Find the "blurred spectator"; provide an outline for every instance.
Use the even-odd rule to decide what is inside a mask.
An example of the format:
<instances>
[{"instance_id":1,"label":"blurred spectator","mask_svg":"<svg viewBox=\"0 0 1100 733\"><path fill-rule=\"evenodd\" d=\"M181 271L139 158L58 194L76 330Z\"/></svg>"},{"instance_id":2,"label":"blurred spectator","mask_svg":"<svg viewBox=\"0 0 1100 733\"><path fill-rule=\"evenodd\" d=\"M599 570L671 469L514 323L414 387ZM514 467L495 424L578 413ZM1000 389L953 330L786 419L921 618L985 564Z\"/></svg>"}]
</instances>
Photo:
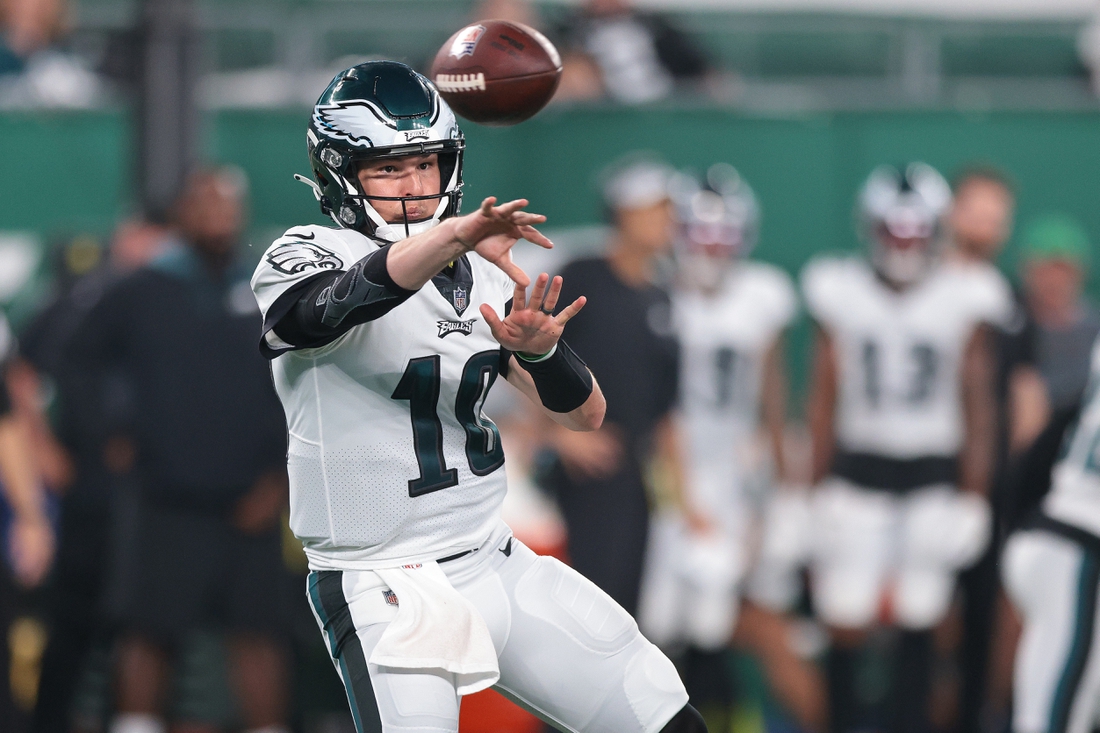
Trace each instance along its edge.
<instances>
[{"instance_id":1,"label":"blurred spectator","mask_svg":"<svg viewBox=\"0 0 1100 733\"><path fill-rule=\"evenodd\" d=\"M1012 184L1005 174L990 166L976 166L964 169L954 182L954 200L949 218L953 246L953 263L995 271L994 265L1011 234L1015 201ZM1027 318L1023 302L1018 302L1015 314L998 337L997 401L1001 409L999 454L1002 461L1011 453L1018 453L1034 439L1045 424L1049 413L1047 398L1030 349L1026 347L1031 339L1018 337L1026 328Z\"/></svg>"},{"instance_id":2,"label":"blurred spectator","mask_svg":"<svg viewBox=\"0 0 1100 733\"><path fill-rule=\"evenodd\" d=\"M1024 231L1022 237L1022 277L1028 311L1035 324L1035 354L1038 367L1046 384L1052 408L1058 410L1073 406L1080 401L1088 378L1091 347L1100 331L1100 312L1083 294L1083 286L1090 262L1089 241L1086 233L1074 219L1065 215L1051 214L1036 218Z\"/></svg>"},{"instance_id":3,"label":"blurred spectator","mask_svg":"<svg viewBox=\"0 0 1100 733\"><path fill-rule=\"evenodd\" d=\"M475 5L471 13L472 20L491 19L497 19L523 24L536 29L541 29L541 19L537 9L527 0L482 0Z\"/></svg>"},{"instance_id":4,"label":"blurred spectator","mask_svg":"<svg viewBox=\"0 0 1100 733\"><path fill-rule=\"evenodd\" d=\"M630 104L641 104L667 98L682 83L702 80L708 70L707 60L698 47L663 17L634 9L628 0L588 0L582 9L567 25L562 85L558 93L559 97L590 98L604 94L614 101Z\"/></svg>"},{"instance_id":5,"label":"blurred spectator","mask_svg":"<svg viewBox=\"0 0 1100 733\"><path fill-rule=\"evenodd\" d=\"M64 30L67 13L67 0L0 0L0 26L3 30L3 36L0 42L0 74L7 68L16 71L21 69L22 61L44 48L59 37Z\"/></svg>"},{"instance_id":6,"label":"blurred spectator","mask_svg":"<svg viewBox=\"0 0 1100 733\"><path fill-rule=\"evenodd\" d=\"M675 437L669 416L677 393L677 347L672 332L670 300L666 292L655 285L654 259L670 249L673 211L666 191L671 169L653 160L634 160L613 171L605 184L604 197L615 227L604 258L576 260L562 271L565 284L560 302L570 302L582 292L589 297L585 309L570 321L570 343L605 384L608 408L604 425L599 431L581 434L562 430L551 433L558 459L546 480L558 498L567 529L569 557L573 566L603 589L632 615L636 612L648 526L648 509L645 484L646 458L652 451L676 459Z\"/></svg>"},{"instance_id":7,"label":"blurred spectator","mask_svg":"<svg viewBox=\"0 0 1100 733\"><path fill-rule=\"evenodd\" d=\"M163 719L174 654L185 634L204 627L227 631L235 688L245 730L285 731L287 687L284 636L286 585L281 556L279 520L286 500L285 423L265 365L254 345L260 322L248 280L252 268L237 259L236 247L244 221L245 180L235 169L208 169L191 175L175 211L182 242L111 288L89 313L66 352L78 394L86 396L81 418L108 439L108 462L134 463L139 479L136 493L119 497L118 555L112 570L109 606L122 631L117 658L117 715L111 726L112 733L157 733L166 729ZM130 415L116 415L103 408L101 381L110 369L121 370L133 391Z\"/></svg>"},{"instance_id":8,"label":"blurred spectator","mask_svg":"<svg viewBox=\"0 0 1100 733\"><path fill-rule=\"evenodd\" d=\"M50 565L54 546L53 530L47 516L44 492L36 474L25 427L15 414L8 389L0 382L0 489L6 504L8 523L2 534L6 536L5 562L0 562L0 671L0 729L7 731L22 730L22 720L13 703L10 671L13 635L9 633L15 616L17 587L35 587L42 581ZM15 340L5 318L0 314L0 369L6 372L15 353Z\"/></svg>"},{"instance_id":9,"label":"blurred spectator","mask_svg":"<svg viewBox=\"0 0 1100 733\"><path fill-rule=\"evenodd\" d=\"M1011 185L1005 175L996 169L988 166L973 166L963 170L953 181L954 199L949 217L949 226L954 247L952 252L957 258L968 262L983 263L995 262L1011 234L1013 213L1015 202Z\"/></svg>"},{"instance_id":10,"label":"blurred spectator","mask_svg":"<svg viewBox=\"0 0 1100 733\"><path fill-rule=\"evenodd\" d=\"M1014 315L992 330L996 368L994 393L997 412L996 454L990 496L995 528L1003 525L1006 481L1010 456L1019 453L1040 433L1049 416L1046 391L1035 364L1029 339L1025 335L1027 320L1023 304L1017 297L1011 305ZM954 198L948 220L953 247L949 253L949 265L965 270L984 270L989 278L1004 279L994 264L1012 232L1015 197L1011 181L1002 171L987 165L974 165L964 168L953 181ZM997 597L1000 585L997 568L1001 546L996 535L979 562L959 575L963 593L962 636L959 660L962 684L959 714L960 728L968 733L978 733L985 703Z\"/></svg>"},{"instance_id":11,"label":"blurred spectator","mask_svg":"<svg viewBox=\"0 0 1100 733\"><path fill-rule=\"evenodd\" d=\"M1100 96L1100 12L1094 12L1092 18L1082 26L1078 34L1077 43L1078 56L1081 62L1088 70L1093 93Z\"/></svg>"},{"instance_id":12,"label":"blurred spectator","mask_svg":"<svg viewBox=\"0 0 1100 733\"><path fill-rule=\"evenodd\" d=\"M101 613L102 589L108 563L111 517L110 490L118 479L106 466L102 436L84 431L69 408L80 396L70 394L64 354L81 321L111 285L130 271L145 263L162 247L168 235L163 228L129 220L118 227L107 254L95 240L83 235L64 242L55 250L54 279L47 302L22 332L21 358L12 369L13 394L30 429L39 474L50 489L61 495L57 559L51 574L45 612L50 634L43 660L34 723L36 733L64 733L70 729L71 700L86 657L94 643L107 643L97 636L106 633Z\"/></svg>"},{"instance_id":13,"label":"blurred spectator","mask_svg":"<svg viewBox=\"0 0 1100 733\"><path fill-rule=\"evenodd\" d=\"M43 107L87 108L103 102L104 88L99 79L78 56L59 50L60 43L69 32L68 0L0 0L0 108Z\"/></svg>"}]
</instances>

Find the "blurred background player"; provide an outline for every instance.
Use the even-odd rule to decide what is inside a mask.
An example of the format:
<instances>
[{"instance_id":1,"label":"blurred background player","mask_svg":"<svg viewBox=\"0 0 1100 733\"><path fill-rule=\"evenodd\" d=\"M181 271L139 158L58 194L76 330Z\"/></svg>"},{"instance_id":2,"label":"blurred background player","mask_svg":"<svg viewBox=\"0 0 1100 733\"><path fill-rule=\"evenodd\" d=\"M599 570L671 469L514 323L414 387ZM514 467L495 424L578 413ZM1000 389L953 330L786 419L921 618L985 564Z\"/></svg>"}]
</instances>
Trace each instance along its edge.
<instances>
[{"instance_id":1,"label":"blurred background player","mask_svg":"<svg viewBox=\"0 0 1100 733\"><path fill-rule=\"evenodd\" d=\"M246 182L236 169L216 168L193 172L174 210L181 242L113 286L92 308L66 354L83 397L83 421L128 447L129 459L138 470L137 490L116 497L118 532L107 603L119 631L116 671L117 699L111 733L159 733L165 730L175 656L190 633L206 627L226 632L234 686L246 730L282 731L286 725L287 669L283 640L288 583L282 567L280 518L286 502L285 423L263 359L256 351L255 340L261 321L248 281L250 268L239 260L238 239L244 223ZM133 391L128 412L121 416L106 408L102 381L112 371L123 374ZM204 730L202 721L179 721Z\"/></svg>"},{"instance_id":2,"label":"blurred background player","mask_svg":"<svg viewBox=\"0 0 1100 733\"><path fill-rule=\"evenodd\" d=\"M726 652L739 621L745 621L741 639L764 657L779 694L808 729L819 727L823 713L822 693L810 668L794 669L784 636L766 633L776 625L761 617L766 611L746 606L746 618L740 619L742 581L754 554L755 524L759 511L758 484L785 480L783 447L787 389L782 335L797 312L797 296L790 276L776 267L747 259L758 239L759 207L753 191L729 163L711 165L703 177L684 172L673 177L669 187L676 211L675 255L677 274L673 298L673 322L680 345L680 391L675 421L684 453L684 502L707 517L711 526L704 531L692 526L675 504L653 517L639 620L648 637L665 648L681 650L689 693L716 731L729 728L733 689ZM759 433L766 436L766 457L760 456Z\"/></svg>"},{"instance_id":3,"label":"blurred background player","mask_svg":"<svg viewBox=\"0 0 1100 733\"><path fill-rule=\"evenodd\" d=\"M674 171L664 163L644 156L626 159L610 171L604 185L604 200L614 227L605 256L574 261L563 269L565 302L583 293L589 298L586 307L570 324L571 341L607 387L608 412L602 429L582 435L556 429L550 441L558 457L545 480L558 500L567 529L568 555L572 566L589 578L631 613L637 611L649 516L646 488L647 457L653 452L665 458L674 477L682 469L671 415L678 386L678 351L671 320L671 306L667 292L657 285L656 259L668 253L672 241L673 215L667 187ZM687 520L695 528L708 525L697 513L688 509Z\"/></svg>"},{"instance_id":4,"label":"blurred background player","mask_svg":"<svg viewBox=\"0 0 1100 733\"><path fill-rule=\"evenodd\" d=\"M900 171L886 166L875 169L860 191L857 207L859 227L869 249L867 258L819 258L803 270L802 285L807 306L817 326L811 391L807 413L813 444L815 548L812 567L814 608L833 636L827 666L833 731L840 733L869 722L856 715L856 656L858 647L886 607L888 622L900 627L892 678L893 708L884 726L891 731L926 731L932 654L930 630L944 617L952 597L955 571L975 560L987 542L989 513L985 497L992 458L993 411L988 337L982 324L1003 319L1004 282L941 266L942 221L952 198L947 182L931 167L915 162Z\"/></svg>"},{"instance_id":5,"label":"blurred background player","mask_svg":"<svg viewBox=\"0 0 1100 733\"><path fill-rule=\"evenodd\" d=\"M1052 472L1034 476L1035 490L1050 489L1038 509L1028 515L1006 545L1002 569L1006 588L1022 619L1022 632L1015 659L1012 729L1015 733L1084 733L1095 728L1100 709L1100 625L1096 624L1100 594L1100 464L1097 459L1097 446L1100 441L1100 344L1091 354L1091 378L1081 413Z\"/></svg>"}]
</instances>

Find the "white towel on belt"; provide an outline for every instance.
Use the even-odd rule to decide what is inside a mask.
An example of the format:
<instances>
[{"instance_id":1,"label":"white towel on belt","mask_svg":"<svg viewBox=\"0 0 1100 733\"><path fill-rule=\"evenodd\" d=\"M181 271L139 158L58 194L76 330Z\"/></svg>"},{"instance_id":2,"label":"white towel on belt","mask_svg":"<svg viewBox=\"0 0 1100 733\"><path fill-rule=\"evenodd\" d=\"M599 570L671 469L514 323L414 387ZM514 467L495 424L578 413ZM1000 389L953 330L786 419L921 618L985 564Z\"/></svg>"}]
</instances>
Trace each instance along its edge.
<instances>
[{"instance_id":1,"label":"white towel on belt","mask_svg":"<svg viewBox=\"0 0 1100 733\"><path fill-rule=\"evenodd\" d=\"M398 608L396 616L383 633L369 659L370 663L383 667L406 669L442 670L456 675L458 695L467 695L492 686L500 677L497 655L485 621L475 607L452 586L436 562L426 562L375 571L397 596Z\"/></svg>"}]
</instances>

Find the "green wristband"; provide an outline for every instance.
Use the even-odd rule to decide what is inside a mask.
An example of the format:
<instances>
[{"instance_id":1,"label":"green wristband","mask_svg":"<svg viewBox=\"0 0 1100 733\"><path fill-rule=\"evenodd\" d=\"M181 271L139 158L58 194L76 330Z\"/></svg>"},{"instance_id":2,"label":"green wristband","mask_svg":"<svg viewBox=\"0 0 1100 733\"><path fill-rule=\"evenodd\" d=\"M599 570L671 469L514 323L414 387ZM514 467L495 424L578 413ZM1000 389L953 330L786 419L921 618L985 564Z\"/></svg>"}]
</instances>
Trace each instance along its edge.
<instances>
[{"instance_id":1,"label":"green wristband","mask_svg":"<svg viewBox=\"0 0 1100 733\"><path fill-rule=\"evenodd\" d=\"M529 356L519 352L514 352L516 357L527 363L536 363L544 361L553 356L557 349L557 344L555 344L553 348L544 354L536 356Z\"/></svg>"}]
</instances>

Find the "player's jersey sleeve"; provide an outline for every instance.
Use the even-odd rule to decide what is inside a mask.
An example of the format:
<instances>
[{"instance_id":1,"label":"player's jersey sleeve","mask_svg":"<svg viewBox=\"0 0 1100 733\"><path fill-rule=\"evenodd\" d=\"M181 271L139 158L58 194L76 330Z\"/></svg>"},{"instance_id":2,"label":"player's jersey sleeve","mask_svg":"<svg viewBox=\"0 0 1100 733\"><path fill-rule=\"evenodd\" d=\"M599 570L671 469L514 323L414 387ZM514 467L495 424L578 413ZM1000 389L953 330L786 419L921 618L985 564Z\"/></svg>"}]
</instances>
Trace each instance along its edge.
<instances>
[{"instance_id":1,"label":"player's jersey sleeve","mask_svg":"<svg viewBox=\"0 0 1100 733\"><path fill-rule=\"evenodd\" d=\"M269 247L262 257L251 279L251 285L264 319L264 343L275 352L290 349L290 344L284 344L274 333L273 328L285 314L274 307L282 295L291 289L325 273L346 270L354 261L347 245L332 229L319 226L292 227Z\"/></svg>"},{"instance_id":2,"label":"player's jersey sleeve","mask_svg":"<svg viewBox=\"0 0 1100 733\"><path fill-rule=\"evenodd\" d=\"M795 288L790 276L778 267L762 263L754 263L755 299L763 316L767 319L777 335L791 324L798 312L798 300Z\"/></svg>"},{"instance_id":3,"label":"player's jersey sleeve","mask_svg":"<svg viewBox=\"0 0 1100 733\"><path fill-rule=\"evenodd\" d=\"M971 282L966 289L970 292L975 321L1006 328L1012 318L1014 307L1014 301L1010 287L1004 276L993 265L984 265L973 268L969 275Z\"/></svg>"},{"instance_id":4,"label":"player's jersey sleeve","mask_svg":"<svg viewBox=\"0 0 1100 733\"><path fill-rule=\"evenodd\" d=\"M801 288L808 313L816 321L824 325L832 324L841 317L845 301L845 292L851 280L851 275L854 268L854 261L850 259L827 258L821 257L810 261L803 269L801 275Z\"/></svg>"}]
</instances>

